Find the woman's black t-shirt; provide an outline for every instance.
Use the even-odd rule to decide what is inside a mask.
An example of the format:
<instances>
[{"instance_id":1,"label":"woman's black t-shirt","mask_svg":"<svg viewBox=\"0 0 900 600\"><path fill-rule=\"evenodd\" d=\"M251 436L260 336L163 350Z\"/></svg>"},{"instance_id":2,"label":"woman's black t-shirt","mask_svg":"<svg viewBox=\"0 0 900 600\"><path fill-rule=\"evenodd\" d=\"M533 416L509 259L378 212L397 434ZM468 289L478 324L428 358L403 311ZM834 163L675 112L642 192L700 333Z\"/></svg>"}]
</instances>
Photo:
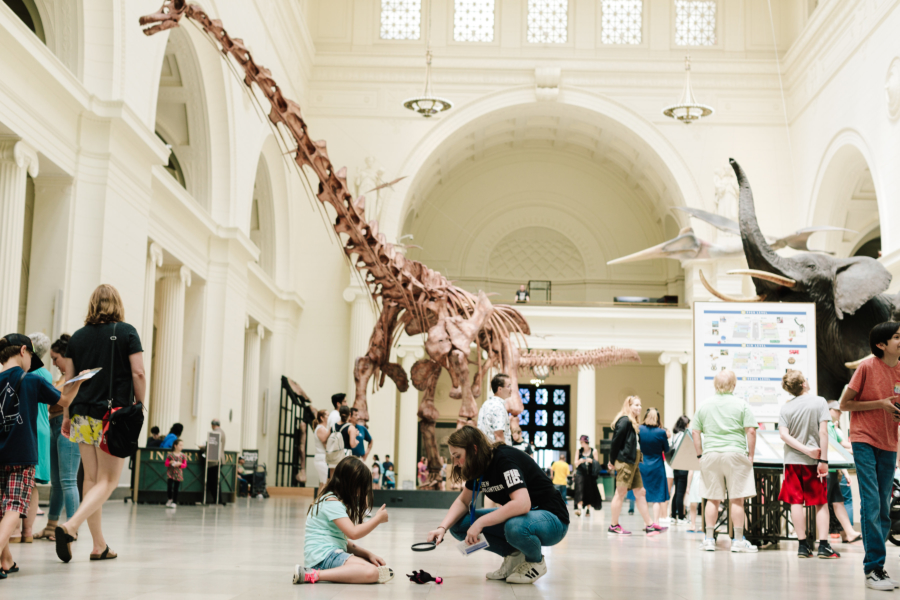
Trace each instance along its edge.
<instances>
[{"instance_id":1,"label":"woman's black t-shirt","mask_svg":"<svg viewBox=\"0 0 900 600\"><path fill-rule=\"evenodd\" d=\"M83 382L76 397L69 408L70 416L81 415L101 420L107 411L110 387L110 376L114 376L113 391L113 407L124 407L133 404L133 383L129 356L143 351L139 336L134 327L124 322L116 323L87 325L75 332L69 341L65 357L73 359L75 375L86 369L103 368L94 378ZM111 370L112 346L111 335L115 324L115 353L114 374Z\"/></svg>"},{"instance_id":2,"label":"woman's black t-shirt","mask_svg":"<svg viewBox=\"0 0 900 600\"><path fill-rule=\"evenodd\" d=\"M480 489L489 498L497 504L504 505L509 502L511 493L519 489L527 489L531 500L532 510L544 510L556 515L564 525L569 523L568 512L559 492L554 486L551 479L544 473L533 459L521 451L502 444L494 450L492 459L480 482ZM467 489L472 490L475 482L471 480L465 483Z\"/></svg>"}]
</instances>

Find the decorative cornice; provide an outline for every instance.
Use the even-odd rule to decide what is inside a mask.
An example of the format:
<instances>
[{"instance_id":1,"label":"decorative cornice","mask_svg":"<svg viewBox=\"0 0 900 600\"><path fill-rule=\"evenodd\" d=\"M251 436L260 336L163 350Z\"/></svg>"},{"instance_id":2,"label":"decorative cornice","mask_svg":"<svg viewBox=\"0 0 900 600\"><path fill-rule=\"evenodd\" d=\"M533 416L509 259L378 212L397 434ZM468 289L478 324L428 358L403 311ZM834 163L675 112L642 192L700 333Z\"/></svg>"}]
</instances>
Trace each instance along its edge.
<instances>
[{"instance_id":1,"label":"decorative cornice","mask_svg":"<svg viewBox=\"0 0 900 600\"><path fill-rule=\"evenodd\" d=\"M659 355L658 360L661 365L667 365L675 361L683 365L687 364L690 357L687 353L675 352L664 352Z\"/></svg>"},{"instance_id":2,"label":"decorative cornice","mask_svg":"<svg viewBox=\"0 0 900 600\"><path fill-rule=\"evenodd\" d=\"M158 268L163 266L163 249L158 243L152 242L149 246L148 255L154 265Z\"/></svg>"}]
</instances>

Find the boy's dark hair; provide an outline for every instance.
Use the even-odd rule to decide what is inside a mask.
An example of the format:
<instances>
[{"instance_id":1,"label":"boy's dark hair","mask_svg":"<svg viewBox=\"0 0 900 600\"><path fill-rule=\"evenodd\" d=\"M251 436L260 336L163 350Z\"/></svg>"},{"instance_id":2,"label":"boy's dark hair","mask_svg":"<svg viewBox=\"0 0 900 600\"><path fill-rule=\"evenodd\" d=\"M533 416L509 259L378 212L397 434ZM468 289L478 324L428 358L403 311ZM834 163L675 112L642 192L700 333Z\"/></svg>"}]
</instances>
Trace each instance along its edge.
<instances>
[{"instance_id":1,"label":"boy's dark hair","mask_svg":"<svg viewBox=\"0 0 900 600\"><path fill-rule=\"evenodd\" d=\"M354 407L350 409L351 416L354 413L358 413L359 411L359 409Z\"/></svg>"},{"instance_id":2,"label":"boy's dark hair","mask_svg":"<svg viewBox=\"0 0 900 600\"><path fill-rule=\"evenodd\" d=\"M333 494L347 509L348 516L354 524L360 524L367 513L374 505L374 498L372 485L373 481L371 471L363 461L353 456L349 456L342 459L335 468L332 476L319 492L319 500L308 508L309 515L315 507L317 514L319 505L323 502L322 497L329 493Z\"/></svg>"},{"instance_id":3,"label":"boy's dark hair","mask_svg":"<svg viewBox=\"0 0 900 600\"><path fill-rule=\"evenodd\" d=\"M176 437L179 437L183 431L183 425L180 423L176 423L172 425L170 429L170 433L172 433L176 435Z\"/></svg>"},{"instance_id":4,"label":"boy's dark hair","mask_svg":"<svg viewBox=\"0 0 900 600\"><path fill-rule=\"evenodd\" d=\"M150 433L154 435L158 435L160 432L160 430L158 426L154 426L150 428Z\"/></svg>"},{"instance_id":5,"label":"boy's dark hair","mask_svg":"<svg viewBox=\"0 0 900 600\"><path fill-rule=\"evenodd\" d=\"M348 406L340 406L339 413L340 419L342 423L347 421L349 416L350 416L351 410Z\"/></svg>"},{"instance_id":6,"label":"boy's dark hair","mask_svg":"<svg viewBox=\"0 0 900 600\"><path fill-rule=\"evenodd\" d=\"M879 358L883 358L884 354L883 350L877 347L877 344L886 344L900 328L900 322L888 321L874 326L871 330L869 336L870 347L872 354Z\"/></svg>"},{"instance_id":7,"label":"boy's dark hair","mask_svg":"<svg viewBox=\"0 0 900 600\"><path fill-rule=\"evenodd\" d=\"M338 393L331 396L331 400L334 408L337 409L343 402L347 395L343 393Z\"/></svg>"},{"instance_id":8,"label":"boy's dark hair","mask_svg":"<svg viewBox=\"0 0 900 600\"><path fill-rule=\"evenodd\" d=\"M491 381L491 388L492 392L496 394L499 389L505 385L509 378L508 374L499 373L493 377Z\"/></svg>"},{"instance_id":9,"label":"boy's dark hair","mask_svg":"<svg viewBox=\"0 0 900 600\"><path fill-rule=\"evenodd\" d=\"M0 339L0 364L4 364L10 360L13 357L20 353L23 344L12 344L4 337Z\"/></svg>"}]
</instances>

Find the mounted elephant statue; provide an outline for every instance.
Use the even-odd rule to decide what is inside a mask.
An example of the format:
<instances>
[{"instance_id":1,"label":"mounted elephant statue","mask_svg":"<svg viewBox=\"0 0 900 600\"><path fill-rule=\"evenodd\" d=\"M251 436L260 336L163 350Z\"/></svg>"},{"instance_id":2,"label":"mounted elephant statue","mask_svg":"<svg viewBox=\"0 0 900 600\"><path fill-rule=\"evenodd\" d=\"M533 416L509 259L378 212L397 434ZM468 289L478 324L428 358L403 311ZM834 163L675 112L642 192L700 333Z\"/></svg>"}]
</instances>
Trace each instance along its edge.
<instances>
[{"instance_id":1,"label":"mounted elephant statue","mask_svg":"<svg viewBox=\"0 0 900 600\"><path fill-rule=\"evenodd\" d=\"M703 280L708 290L721 299L729 301L814 302L816 306L818 393L830 400L839 398L853 372L844 363L856 361L870 353L868 334L873 326L884 321L900 319L900 296L884 294L891 282L891 275L881 263L868 257L836 258L825 254L802 252L789 257L778 256L767 242L758 225L752 192L744 170L732 158L730 162L740 184L739 223L744 251L749 269L730 272L752 275L757 293L756 298L735 298L719 293Z\"/></svg>"}]
</instances>

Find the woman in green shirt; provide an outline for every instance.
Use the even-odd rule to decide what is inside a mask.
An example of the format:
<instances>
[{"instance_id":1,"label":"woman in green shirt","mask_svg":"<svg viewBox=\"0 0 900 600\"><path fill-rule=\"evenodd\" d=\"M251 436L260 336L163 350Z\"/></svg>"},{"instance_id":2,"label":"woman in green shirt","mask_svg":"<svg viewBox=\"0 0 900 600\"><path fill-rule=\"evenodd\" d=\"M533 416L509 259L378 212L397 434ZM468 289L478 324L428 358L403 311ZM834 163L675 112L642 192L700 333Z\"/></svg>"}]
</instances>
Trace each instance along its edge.
<instances>
[{"instance_id":1,"label":"woman in green shirt","mask_svg":"<svg viewBox=\"0 0 900 600\"><path fill-rule=\"evenodd\" d=\"M845 504L846 500L842 488L846 487L849 493L849 475L846 470L830 469L828 477L828 502L832 505L834 513L841 525L841 538L844 543L853 543L862 540L862 535L854 529L851 516L852 512L852 495L850 495L850 513ZM852 447L849 441L844 436L838 426L841 413L839 401L830 401L828 405L830 414L832 420L827 423L827 427L829 438L852 453Z\"/></svg>"}]
</instances>

